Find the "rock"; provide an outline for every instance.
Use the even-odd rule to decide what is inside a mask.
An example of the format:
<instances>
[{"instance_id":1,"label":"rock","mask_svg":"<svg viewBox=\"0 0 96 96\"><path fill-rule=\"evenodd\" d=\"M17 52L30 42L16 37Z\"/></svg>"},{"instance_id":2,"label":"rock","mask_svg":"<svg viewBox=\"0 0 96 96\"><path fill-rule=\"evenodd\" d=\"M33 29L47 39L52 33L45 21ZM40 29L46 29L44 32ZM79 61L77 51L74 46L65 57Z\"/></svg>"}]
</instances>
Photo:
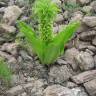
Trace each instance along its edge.
<instances>
[{"instance_id":1,"label":"rock","mask_svg":"<svg viewBox=\"0 0 96 96\"><path fill-rule=\"evenodd\" d=\"M87 15L91 15L90 14L92 10L92 7L90 6L84 6L82 9L82 11L86 13Z\"/></svg>"},{"instance_id":2,"label":"rock","mask_svg":"<svg viewBox=\"0 0 96 96\"><path fill-rule=\"evenodd\" d=\"M17 51L18 48L18 44L16 43L4 43L1 48L2 51L5 51L9 53L14 56L17 56L18 51L17 53L18 49Z\"/></svg>"},{"instance_id":3,"label":"rock","mask_svg":"<svg viewBox=\"0 0 96 96\"><path fill-rule=\"evenodd\" d=\"M8 60L12 59L11 60L13 59L15 62L16 59L11 55L10 55L7 53L0 51L0 55L1 57L6 59Z\"/></svg>"},{"instance_id":4,"label":"rock","mask_svg":"<svg viewBox=\"0 0 96 96\"><path fill-rule=\"evenodd\" d=\"M86 96L88 95L84 92L85 91L80 88L79 87L77 88L70 89L66 87L64 87L60 85L51 85L53 86L48 86L44 91L44 96Z\"/></svg>"},{"instance_id":5,"label":"rock","mask_svg":"<svg viewBox=\"0 0 96 96\"><path fill-rule=\"evenodd\" d=\"M82 32L79 37L81 39L79 40L87 41L91 41L96 35L96 31L93 30L91 31Z\"/></svg>"},{"instance_id":6,"label":"rock","mask_svg":"<svg viewBox=\"0 0 96 96\"><path fill-rule=\"evenodd\" d=\"M71 21L77 21L77 20L81 21L83 17L83 16L82 12L78 11L76 12L74 12L73 17L72 15Z\"/></svg>"},{"instance_id":7,"label":"rock","mask_svg":"<svg viewBox=\"0 0 96 96\"><path fill-rule=\"evenodd\" d=\"M11 84L11 86L15 86L20 84L25 83L26 78L25 78L23 74L19 73L19 75L16 74L12 75Z\"/></svg>"},{"instance_id":8,"label":"rock","mask_svg":"<svg viewBox=\"0 0 96 96\"><path fill-rule=\"evenodd\" d=\"M96 1L94 1L89 5L91 6L93 11L96 12Z\"/></svg>"},{"instance_id":9,"label":"rock","mask_svg":"<svg viewBox=\"0 0 96 96\"><path fill-rule=\"evenodd\" d=\"M84 86L86 90L90 96L96 96L96 79L94 79L88 82L84 83Z\"/></svg>"},{"instance_id":10,"label":"rock","mask_svg":"<svg viewBox=\"0 0 96 96\"><path fill-rule=\"evenodd\" d=\"M92 40L92 44L96 46L96 37Z\"/></svg>"},{"instance_id":11,"label":"rock","mask_svg":"<svg viewBox=\"0 0 96 96\"><path fill-rule=\"evenodd\" d=\"M26 92L23 93L17 96L28 96Z\"/></svg>"},{"instance_id":12,"label":"rock","mask_svg":"<svg viewBox=\"0 0 96 96\"><path fill-rule=\"evenodd\" d=\"M96 69L96 54L94 57L95 67Z\"/></svg>"},{"instance_id":13,"label":"rock","mask_svg":"<svg viewBox=\"0 0 96 96\"><path fill-rule=\"evenodd\" d=\"M79 87L75 88L73 88L72 91L74 92L74 96L88 96L84 89Z\"/></svg>"},{"instance_id":14,"label":"rock","mask_svg":"<svg viewBox=\"0 0 96 96\"><path fill-rule=\"evenodd\" d=\"M75 58L79 53L79 52L76 48L73 48L66 50L64 55L64 59L72 66L73 70L77 70L78 68L78 66L75 62Z\"/></svg>"},{"instance_id":15,"label":"rock","mask_svg":"<svg viewBox=\"0 0 96 96\"><path fill-rule=\"evenodd\" d=\"M61 83L69 79L72 75L70 71L66 65L61 65L63 66L54 66L50 68L49 77L50 82L55 82L58 83L56 82Z\"/></svg>"},{"instance_id":16,"label":"rock","mask_svg":"<svg viewBox=\"0 0 96 96\"><path fill-rule=\"evenodd\" d=\"M27 7L30 2L29 2L29 0L17 0L15 1L15 5L21 6L20 7ZM11 3L13 0L11 0L10 5L12 5L12 3ZM34 0L33 0L34 1ZM14 4L14 3L13 4Z\"/></svg>"},{"instance_id":17,"label":"rock","mask_svg":"<svg viewBox=\"0 0 96 96\"><path fill-rule=\"evenodd\" d=\"M15 96L20 94L24 92L24 90L21 85L19 85L17 86L12 88L6 92L6 96Z\"/></svg>"},{"instance_id":18,"label":"rock","mask_svg":"<svg viewBox=\"0 0 96 96\"><path fill-rule=\"evenodd\" d=\"M43 92L44 88L42 87L46 86L47 82L46 82L42 79L37 79L39 80L34 79L34 80L28 83L23 85L23 88L29 92L31 92L29 93L33 96L43 96Z\"/></svg>"},{"instance_id":19,"label":"rock","mask_svg":"<svg viewBox=\"0 0 96 96\"><path fill-rule=\"evenodd\" d=\"M85 16L82 21L83 23L90 27L95 27L96 25L96 16Z\"/></svg>"},{"instance_id":20,"label":"rock","mask_svg":"<svg viewBox=\"0 0 96 96\"><path fill-rule=\"evenodd\" d=\"M81 51L75 58L75 59L81 70L88 70L93 69L95 64L94 65L94 60L91 54L90 53Z\"/></svg>"},{"instance_id":21,"label":"rock","mask_svg":"<svg viewBox=\"0 0 96 96\"><path fill-rule=\"evenodd\" d=\"M51 85L53 86L48 86L44 91L44 96L64 96L62 95L67 96L74 96L74 95L71 90L67 88L60 85Z\"/></svg>"},{"instance_id":22,"label":"rock","mask_svg":"<svg viewBox=\"0 0 96 96\"><path fill-rule=\"evenodd\" d=\"M1 24L0 27L0 33L15 33L16 29L14 26L10 26L6 24Z\"/></svg>"},{"instance_id":23,"label":"rock","mask_svg":"<svg viewBox=\"0 0 96 96\"><path fill-rule=\"evenodd\" d=\"M22 11L18 6L14 5L12 6L10 6L6 8L4 14L3 19L4 23L8 24L9 25L14 24L12 23L16 23L15 22L20 15L21 15Z\"/></svg>"},{"instance_id":24,"label":"rock","mask_svg":"<svg viewBox=\"0 0 96 96\"><path fill-rule=\"evenodd\" d=\"M78 2L79 3L83 5L87 4L92 0L77 0Z\"/></svg>"},{"instance_id":25,"label":"rock","mask_svg":"<svg viewBox=\"0 0 96 96\"><path fill-rule=\"evenodd\" d=\"M78 85L72 82L67 82L67 87L72 89L73 88L78 87Z\"/></svg>"},{"instance_id":26,"label":"rock","mask_svg":"<svg viewBox=\"0 0 96 96\"><path fill-rule=\"evenodd\" d=\"M78 38L74 40L75 46L76 48L80 50L84 50L89 46L91 46L90 42L87 42L79 40L79 38Z\"/></svg>"},{"instance_id":27,"label":"rock","mask_svg":"<svg viewBox=\"0 0 96 96\"><path fill-rule=\"evenodd\" d=\"M65 60L61 59L58 59L57 62L57 64L62 65L67 65L68 64Z\"/></svg>"},{"instance_id":28,"label":"rock","mask_svg":"<svg viewBox=\"0 0 96 96\"><path fill-rule=\"evenodd\" d=\"M77 75L76 75L72 77L71 76L72 81L73 81L77 84L81 84L89 81L95 78L96 76L96 70L89 70L91 71L86 71Z\"/></svg>"},{"instance_id":29,"label":"rock","mask_svg":"<svg viewBox=\"0 0 96 96\"><path fill-rule=\"evenodd\" d=\"M65 20L64 19L62 14L58 14L55 21L57 23L61 23Z\"/></svg>"},{"instance_id":30,"label":"rock","mask_svg":"<svg viewBox=\"0 0 96 96\"><path fill-rule=\"evenodd\" d=\"M59 26L57 26L53 28L53 32L56 33L60 32L59 31Z\"/></svg>"}]
</instances>

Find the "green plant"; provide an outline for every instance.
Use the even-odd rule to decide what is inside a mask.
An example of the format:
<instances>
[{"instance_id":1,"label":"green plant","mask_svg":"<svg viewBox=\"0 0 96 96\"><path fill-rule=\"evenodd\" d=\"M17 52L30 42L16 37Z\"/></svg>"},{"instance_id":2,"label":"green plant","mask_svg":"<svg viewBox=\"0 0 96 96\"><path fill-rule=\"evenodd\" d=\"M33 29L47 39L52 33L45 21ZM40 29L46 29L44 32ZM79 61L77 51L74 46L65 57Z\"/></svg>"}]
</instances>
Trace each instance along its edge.
<instances>
[{"instance_id":1,"label":"green plant","mask_svg":"<svg viewBox=\"0 0 96 96\"><path fill-rule=\"evenodd\" d=\"M54 35L52 32L53 28L54 17L56 17L56 15L58 11L58 10L57 6L53 3L52 4L51 0L39 0L39 1L37 0L37 1L34 8L36 14L37 14L39 21L39 35L36 35L36 34L32 28L30 27L25 23L21 21L18 22L18 26L20 30L21 33L22 31L25 35L25 36L32 46L34 51L36 52L39 58L43 65L44 64L50 64L54 62L58 57L59 56L61 55L64 49L64 46L68 40L72 37L73 33L76 31L80 24L80 22L78 21L69 23L68 25L64 27L64 29L60 33L55 36Z\"/></svg>"},{"instance_id":2,"label":"green plant","mask_svg":"<svg viewBox=\"0 0 96 96\"><path fill-rule=\"evenodd\" d=\"M5 80L9 82L11 79L11 72L7 65L1 57L0 58L0 77Z\"/></svg>"},{"instance_id":3,"label":"green plant","mask_svg":"<svg viewBox=\"0 0 96 96\"><path fill-rule=\"evenodd\" d=\"M64 5L63 5L65 10L72 11L79 9L81 9L79 4L71 2L65 2Z\"/></svg>"}]
</instances>

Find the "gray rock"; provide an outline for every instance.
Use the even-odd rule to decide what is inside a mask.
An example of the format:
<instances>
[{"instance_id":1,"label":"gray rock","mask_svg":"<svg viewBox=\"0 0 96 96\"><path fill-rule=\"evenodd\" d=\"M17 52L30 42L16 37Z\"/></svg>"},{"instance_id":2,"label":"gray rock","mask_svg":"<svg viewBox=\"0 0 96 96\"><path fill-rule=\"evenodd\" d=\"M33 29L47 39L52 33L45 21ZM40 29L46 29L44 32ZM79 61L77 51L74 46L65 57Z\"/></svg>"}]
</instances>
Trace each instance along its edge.
<instances>
[{"instance_id":1,"label":"gray rock","mask_svg":"<svg viewBox=\"0 0 96 96\"><path fill-rule=\"evenodd\" d=\"M60 23L65 20L64 19L64 18L62 14L58 14L55 21L56 23Z\"/></svg>"},{"instance_id":2,"label":"gray rock","mask_svg":"<svg viewBox=\"0 0 96 96\"><path fill-rule=\"evenodd\" d=\"M92 40L92 44L96 46L96 37Z\"/></svg>"},{"instance_id":3,"label":"gray rock","mask_svg":"<svg viewBox=\"0 0 96 96\"><path fill-rule=\"evenodd\" d=\"M72 75L70 71L66 65L61 65L63 66L54 66L50 68L49 77L49 81L52 82L61 83L69 79Z\"/></svg>"},{"instance_id":4,"label":"gray rock","mask_svg":"<svg viewBox=\"0 0 96 96\"><path fill-rule=\"evenodd\" d=\"M51 85L53 86L48 86L44 91L44 96L86 96L88 95L84 92L85 91L80 88L79 87L77 88L70 89L66 87L64 87L60 85Z\"/></svg>"},{"instance_id":5,"label":"gray rock","mask_svg":"<svg viewBox=\"0 0 96 96\"><path fill-rule=\"evenodd\" d=\"M21 94L23 91L24 93L24 90L21 85L19 85L10 89L6 92L6 96L15 96Z\"/></svg>"},{"instance_id":6,"label":"gray rock","mask_svg":"<svg viewBox=\"0 0 96 96\"><path fill-rule=\"evenodd\" d=\"M73 70L77 70L78 68L78 66L75 62L75 58L79 53L79 52L76 48L73 48L66 50L64 55L64 59L72 66Z\"/></svg>"},{"instance_id":7,"label":"gray rock","mask_svg":"<svg viewBox=\"0 0 96 96\"><path fill-rule=\"evenodd\" d=\"M93 69L95 64L94 65L94 60L91 54L90 53L81 51L75 58L75 59L81 70L88 70Z\"/></svg>"},{"instance_id":8,"label":"gray rock","mask_svg":"<svg viewBox=\"0 0 96 96\"><path fill-rule=\"evenodd\" d=\"M92 0L78 0L79 3L83 5L86 4L87 4Z\"/></svg>"},{"instance_id":9,"label":"gray rock","mask_svg":"<svg viewBox=\"0 0 96 96\"><path fill-rule=\"evenodd\" d=\"M48 86L44 91L44 96L64 96L62 95L67 96L74 96L74 93L69 89L60 85L51 85L53 86Z\"/></svg>"},{"instance_id":10,"label":"gray rock","mask_svg":"<svg viewBox=\"0 0 96 96\"><path fill-rule=\"evenodd\" d=\"M5 51L13 55L14 56L16 56L18 52L17 53L18 49L17 51L18 47L18 44L16 43L4 43L1 48L2 51Z\"/></svg>"},{"instance_id":11,"label":"gray rock","mask_svg":"<svg viewBox=\"0 0 96 96\"><path fill-rule=\"evenodd\" d=\"M87 41L91 41L96 35L96 31L93 30L91 31L82 32L79 37L81 39L79 40Z\"/></svg>"},{"instance_id":12,"label":"gray rock","mask_svg":"<svg viewBox=\"0 0 96 96\"><path fill-rule=\"evenodd\" d=\"M42 79L38 79L37 81L34 77L34 80L28 83L23 85L23 88L29 93L27 94L31 94L28 96L43 96L43 94L44 86L48 83Z\"/></svg>"},{"instance_id":13,"label":"gray rock","mask_svg":"<svg viewBox=\"0 0 96 96\"><path fill-rule=\"evenodd\" d=\"M58 59L57 62L57 64L62 65L67 65L68 64L65 60L61 59Z\"/></svg>"},{"instance_id":14,"label":"gray rock","mask_svg":"<svg viewBox=\"0 0 96 96\"><path fill-rule=\"evenodd\" d=\"M93 11L96 12L96 1L94 1L89 5L91 6Z\"/></svg>"},{"instance_id":15,"label":"gray rock","mask_svg":"<svg viewBox=\"0 0 96 96\"><path fill-rule=\"evenodd\" d=\"M84 6L82 9L82 11L86 13L87 15L91 15L92 7L90 6Z\"/></svg>"},{"instance_id":16,"label":"gray rock","mask_svg":"<svg viewBox=\"0 0 96 96\"><path fill-rule=\"evenodd\" d=\"M82 21L83 21L83 24L84 22L87 26L91 27L95 27L96 25L96 16L85 16Z\"/></svg>"},{"instance_id":17,"label":"gray rock","mask_svg":"<svg viewBox=\"0 0 96 96\"><path fill-rule=\"evenodd\" d=\"M14 26L10 26L6 24L0 24L0 33L15 33L16 29Z\"/></svg>"},{"instance_id":18,"label":"gray rock","mask_svg":"<svg viewBox=\"0 0 96 96\"><path fill-rule=\"evenodd\" d=\"M77 75L76 75L70 78L77 84L81 84L89 81L95 78L96 76L96 70L92 70L90 71L86 71Z\"/></svg>"},{"instance_id":19,"label":"gray rock","mask_svg":"<svg viewBox=\"0 0 96 96\"><path fill-rule=\"evenodd\" d=\"M96 79L94 79L88 82L84 83L84 86L86 90L90 96L96 96Z\"/></svg>"},{"instance_id":20,"label":"gray rock","mask_svg":"<svg viewBox=\"0 0 96 96\"><path fill-rule=\"evenodd\" d=\"M25 83L26 77L25 79L24 75L19 73L19 75L15 74L17 75L13 74L15 75L12 75L11 84L13 86L19 85L20 84Z\"/></svg>"},{"instance_id":21,"label":"gray rock","mask_svg":"<svg viewBox=\"0 0 96 96\"><path fill-rule=\"evenodd\" d=\"M75 88L73 88L72 91L74 92L74 96L88 96L84 89L79 87Z\"/></svg>"},{"instance_id":22,"label":"gray rock","mask_svg":"<svg viewBox=\"0 0 96 96\"><path fill-rule=\"evenodd\" d=\"M10 6L6 8L4 14L3 19L4 23L8 24L9 25L14 24L12 23L16 23L15 22L20 15L21 15L22 11L18 6L14 5L12 6Z\"/></svg>"},{"instance_id":23,"label":"gray rock","mask_svg":"<svg viewBox=\"0 0 96 96\"><path fill-rule=\"evenodd\" d=\"M94 57L95 67L96 69L96 54Z\"/></svg>"},{"instance_id":24,"label":"gray rock","mask_svg":"<svg viewBox=\"0 0 96 96\"><path fill-rule=\"evenodd\" d=\"M67 87L72 89L73 88L77 87L79 86L75 83L71 82L67 82Z\"/></svg>"},{"instance_id":25,"label":"gray rock","mask_svg":"<svg viewBox=\"0 0 96 96\"><path fill-rule=\"evenodd\" d=\"M81 21L83 17L83 15L81 11L76 11L78 12L74 12L73 17L72 15L71 21L77 21L77 20Z\"/></svg>"}]
</instances>

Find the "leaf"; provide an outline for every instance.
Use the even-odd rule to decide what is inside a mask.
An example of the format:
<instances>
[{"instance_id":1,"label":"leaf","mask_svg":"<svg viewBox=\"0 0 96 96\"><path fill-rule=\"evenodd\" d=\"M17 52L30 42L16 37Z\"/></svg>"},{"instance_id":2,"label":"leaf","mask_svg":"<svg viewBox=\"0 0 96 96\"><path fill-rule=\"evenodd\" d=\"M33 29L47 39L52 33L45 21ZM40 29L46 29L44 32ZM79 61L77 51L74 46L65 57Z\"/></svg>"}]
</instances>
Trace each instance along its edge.
<instances>
[{"instance_id":1,"label":"leaf","mask_svg":"<svg viewBox=\"0 0 96 96\"><path fill-rule=\"evenodd\" d=\"M61 32L56 36L53 38L53 42L58 45L59 45L62 52L63 49L65 44L70 40L73 35L77 30L80 26L80 22L79 21L75 21L70 23L66 26L65 27L62 32Z\"/></svg>"},{"instance_id":2,"label":"leaf","mask_svg":"<svg viewBox=\"0 0 96 96\"><path fill-rule=\"evenodd\" d=\"M51 43L47 46L46 47L46 51L44 56L44 60L43 63L46 64L51 64L58 58L60 51L59 46L53 43Z\"/></svg>"},{"instance_id":3,"label":"leaf","mask_svg":"<svg viewBox=\"0 0 96 96\"><path fill-rule=\"evenodd\" d=\"M20 32L23 32L25 36L30 43L33 49L37 54L42 61L43 57L43 53L42 46L43 48L43 43L40 39L36 37L34 32L33 32L32 28L30 28L27 24L23 22L19 22L18 25L18 26L20 30Z\"/></svg>"},{"instance_id":4,"label":"leaf","mask_svg":"<svg viewBox=\"0 0 96 96\"><path fill-rule=\"evenodd\" d=\"M0 58L0 77L1 77L6 80L9 81L11 80L11 72L7 65L1 57Z\"/></svg>"}]
</instances>

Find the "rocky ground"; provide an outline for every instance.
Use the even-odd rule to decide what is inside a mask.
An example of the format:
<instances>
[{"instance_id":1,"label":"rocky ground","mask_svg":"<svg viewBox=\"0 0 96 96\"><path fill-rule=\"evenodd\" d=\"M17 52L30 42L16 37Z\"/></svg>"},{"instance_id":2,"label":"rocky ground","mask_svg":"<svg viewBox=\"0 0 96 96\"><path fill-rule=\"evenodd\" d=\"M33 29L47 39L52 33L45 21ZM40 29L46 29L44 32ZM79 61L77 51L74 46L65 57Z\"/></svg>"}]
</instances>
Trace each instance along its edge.
<instances>
[{"instance_id":1,"label":"rocky ground","mask_svg":"<svg viewBox=\"0 0 96 96\"><path fill-rule=\"evenodd\" d=\"M52 0L61 8L61 12L58 15L54 24L54 32L57 33L63 28L66 23L67 25L69 21L76 20L81 20L82 24L78 31L72 39L66 46L65 54L59 58L58 59L54 64L49 66L45 66L41 64L40 63L37 57L33 54L31 49L29 45L22 39L24 38L23 34L19 33L16 24L16 20L21 20L25 21L29 24L36 29L37 22L35 17L32 13L31 6L35 5L34 4L34 0L0 0L0 21L1 19L0 28L0 57L6 58L5 59L9 67L12 71L12 78L10 86L6 86L6 84L0 78L0 96L96 96L96 0ZM67 4L76 4L73 6L63 5L67 2Z\"/></svg>"}]
</instances>

